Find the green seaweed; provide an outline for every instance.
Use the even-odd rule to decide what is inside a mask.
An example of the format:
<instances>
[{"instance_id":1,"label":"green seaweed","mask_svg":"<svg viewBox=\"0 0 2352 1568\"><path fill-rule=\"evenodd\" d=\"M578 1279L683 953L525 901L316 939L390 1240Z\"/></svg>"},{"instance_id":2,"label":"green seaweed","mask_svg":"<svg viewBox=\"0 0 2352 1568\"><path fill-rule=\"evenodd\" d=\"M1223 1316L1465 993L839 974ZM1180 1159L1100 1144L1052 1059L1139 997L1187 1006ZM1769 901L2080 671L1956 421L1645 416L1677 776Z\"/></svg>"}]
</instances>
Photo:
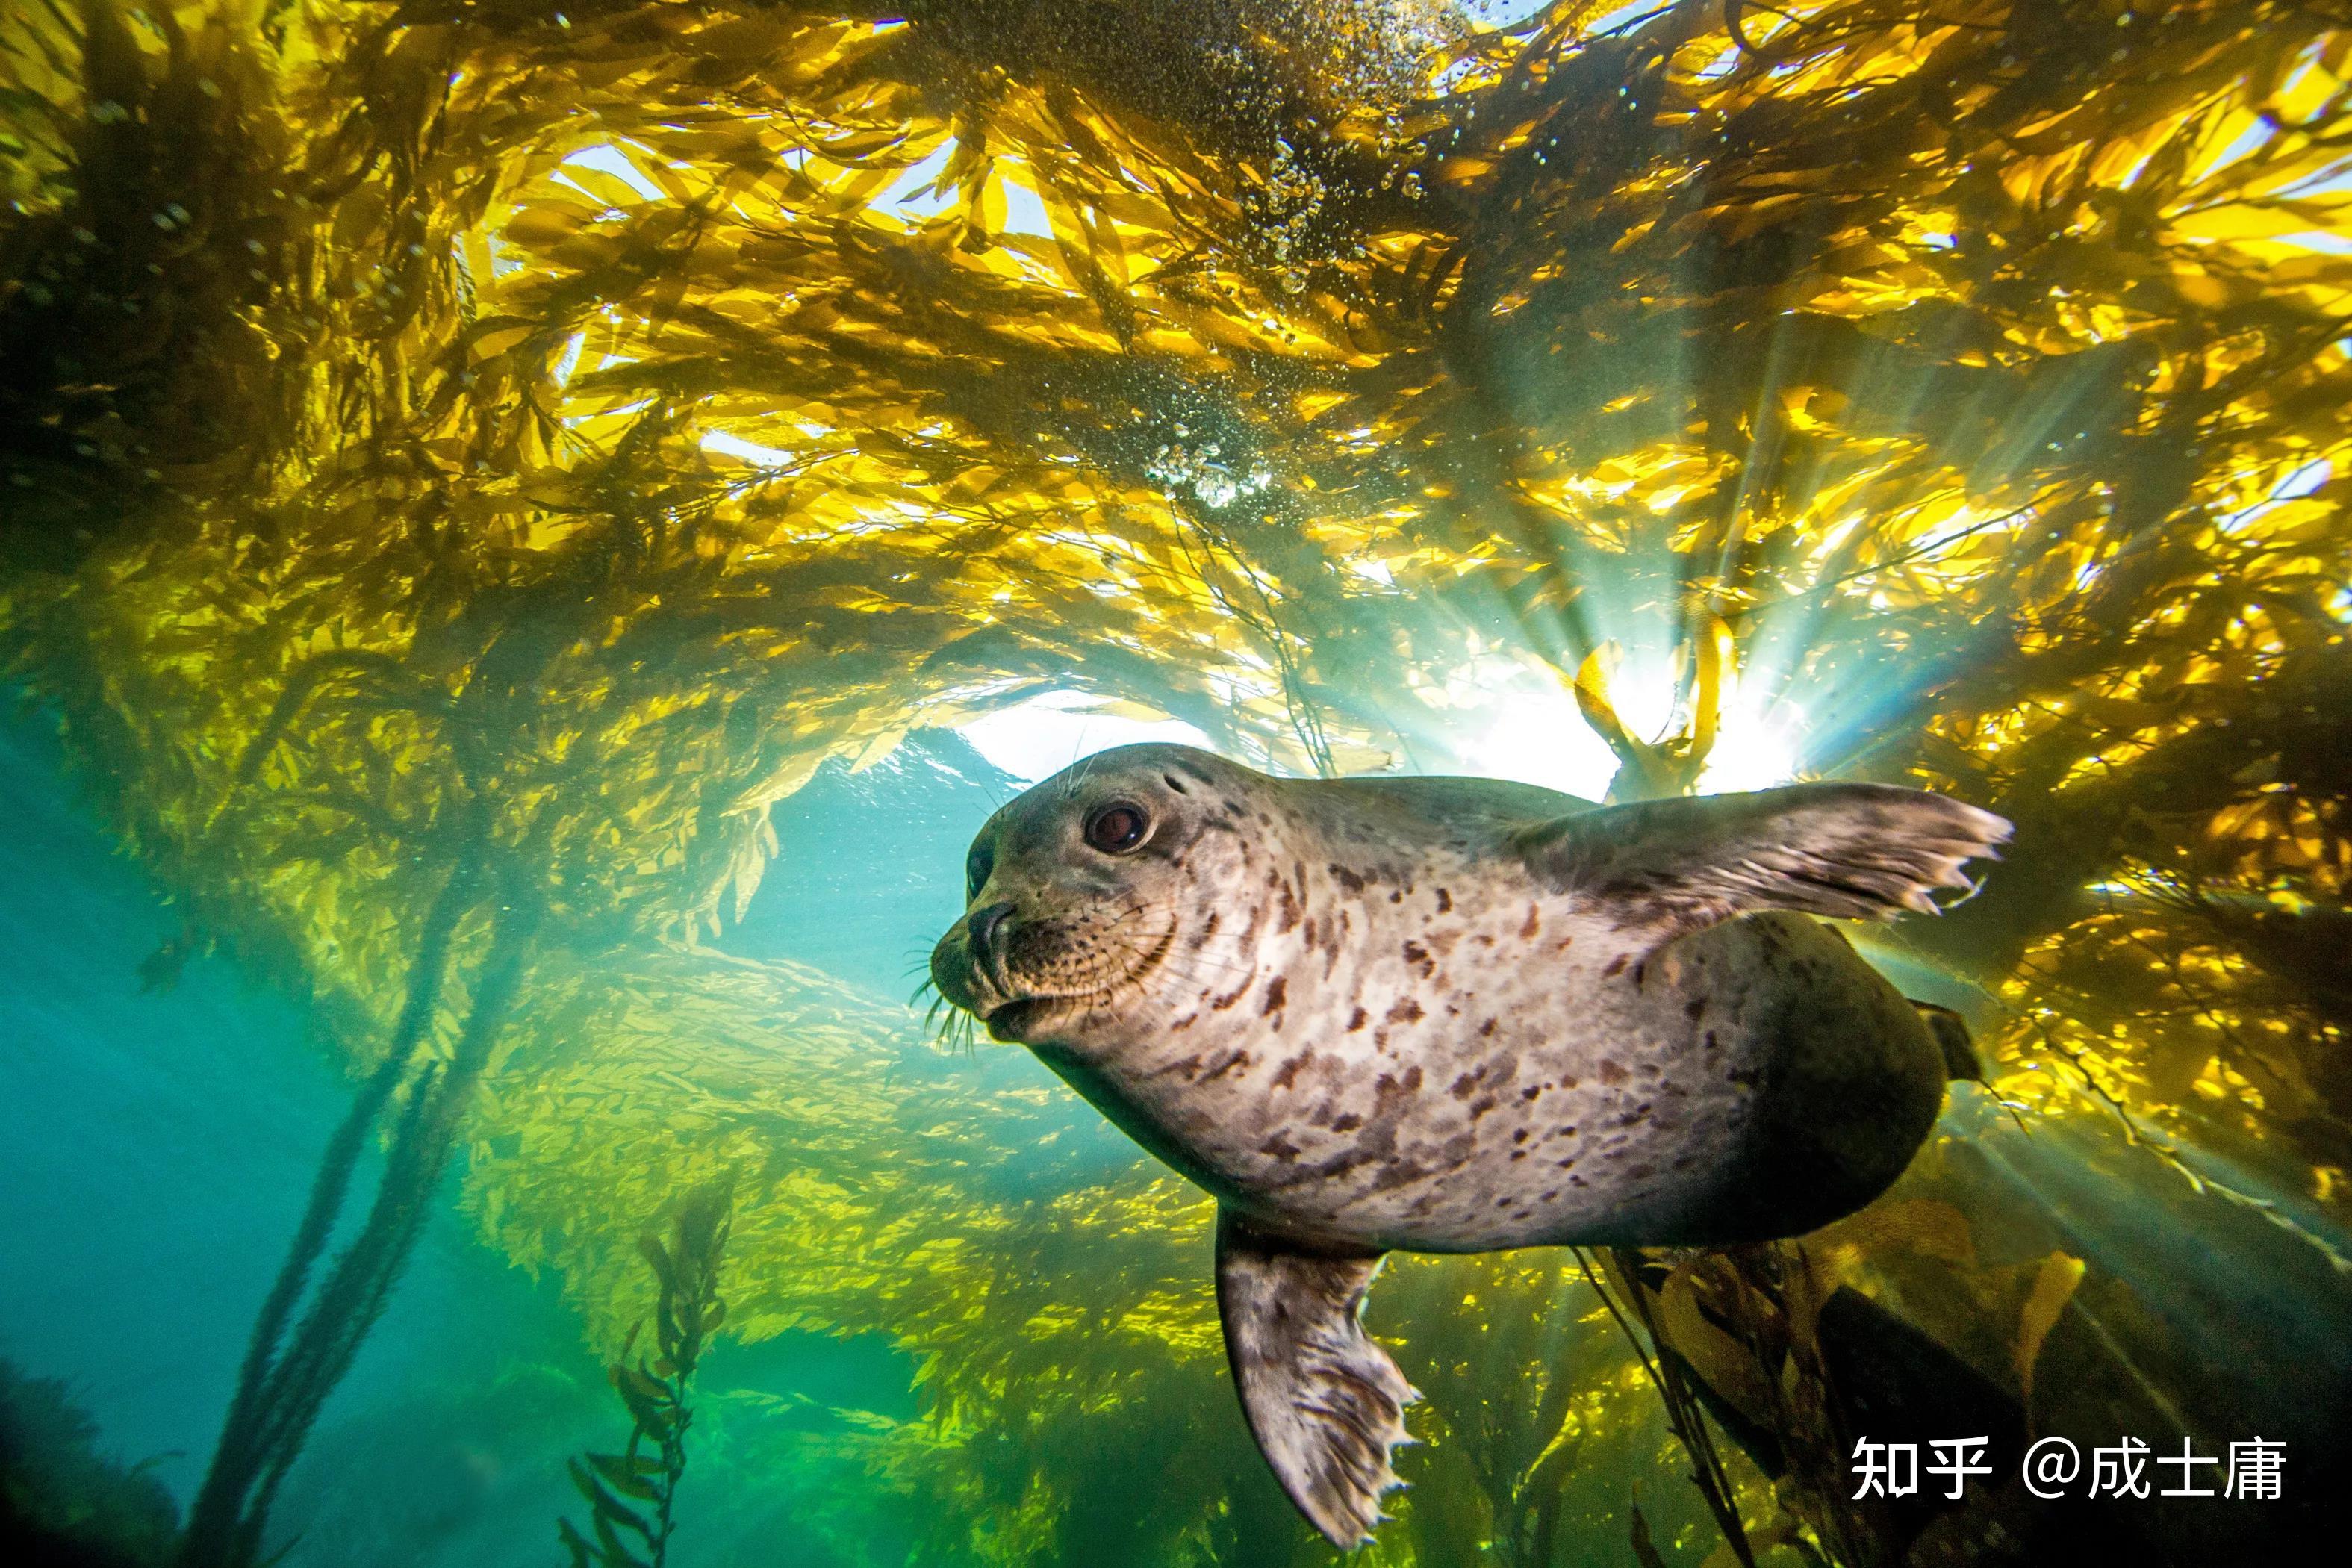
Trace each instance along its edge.
<instances>
[{"instance_id":1,"label":"green seaweed","mask_svg":"<svg viewBox=\"0 0 2352 1568\"><path fill-rule=\"evenodd\" d=\"M637 1317L636 1216L738 1169L727 1333L880 1335L918 1367L919 1413L803 1447L866 1489L835 1523L846 1553L885 1510L919 1521L924 1561L1316 1562L1259 1475L1219 1376L1199 1197L1141 1163L1069 1158L1084 1120L1033 1087L947 1078L912 1020L795 966L734 960L709 945L782 856L771 810L824 767L874 763L905 738L1057 687L1192 721L1234 755L1294 771L1474 768L1477 732L1574 723L1587 673L1687 710L1664 738L1621 723L1633 791L1701 787L1786 690L1811 706L1795 768L1945 787L2017 820L2017 848L1976 900L1875 950L1946 974L1985 1045L1992 1088L2044 1145L2081 1152L2110 1123L2182 1225L2255 1224L2313 1258L2346 1212L2352 1118L2339 950L2352 866L2346 403L2344 193L2332 186L2352 45L2336 7L2275 1L1755 6L1683 3L1611 21L1581 3L1482 32L1433 6L1009 0L940 5L394 0L131 8L96 0L0 14L1 658L58 725L105 821L224 953L310 1000L362 1098L318 1188L331 1215L368 1139L408 1139L364 1252L333 1261L308 1224L257 1329L205 1530L244 1539L383 1296L444 1155L463 1141L467 1212L517 1262L554 1271L600 1343ZM1638 1363L1571 1268L1535 1258L1399 1262L1373 1309L1437 1383L1401 1511L1369 1562L1555 1563L1625 1552L1627 1485L1675 1449ZM2043 1415L2103 1394L2210 1415L2236 1400L2097 1258L2054 1314L2024 1310L2069 1237L1948 1138L1885 1204L1804 1246L1807 1270L1889 1299ZM1706 1278L1731 1352L1683 1357L1711 1387L1800 1363L1783 1446L1817 1456L1826 1419L1779 1257ZM1865 1554L1726 1446L1719 1486L1758 1552ZM493 1031L478 962L413 1024L446 889L495 865L445 940L459 959L530 949ZM1641 1505L1657 1552L1708 1528L1696 1492L1652 1483ZM2232 1192L2195 1158L2216 1148L2271 1174L2275 1195Z\"/></svg>"},{"instance_id":2,"label":"green seaweed","mask_svg":"<svg viewBox=\"0 0 2352 1568\"><path fill-rule=\"evenodd\" d=\"M261 1561L269 1508L325 1403L377 1321L421 1230L472 1094L520 981L529 946L529 917L498 921L461 1031L447 1061L416 1059L416 1041L441 987L449 936L477 884L463 869L453 870L437 919L425 931L404 1021L384 1060L367 1079L325 1152L295 1239L257 1318L217 1447L176 1558L182 1568L225 1568ZM337 1255L298 1319L294 1314L343 1205L362 1144L398 1093L401 1102L388 1136L386 1167L359 1234Z\"/></svg>"},{"instance_id":3,"label":"green seaweed","mask_svg":"<svg viewBox=\"0 0 2352 1568\"><path fill-rule=\"evenodd\" d=\"M681 1199L670 1219L667 1238L652 1232L640 1237L640 1251L657 1281L653 1353L630 1359L642 1324L633 1328L619 1359L609 1365L608 1377L633 1420L630 1439L620 1453L590 1452L568 1464L574 1485L590 1505L592 1540L567 1519L559 1521L559 1537L575 1568L662 1568L667 1560L677 1492L687 1468L687 1437L694 1418L687 1395L707 1341L726 1319L719 1287L733 1199L732 1176L705 1185Z\"/></svg>"}]
</instances>

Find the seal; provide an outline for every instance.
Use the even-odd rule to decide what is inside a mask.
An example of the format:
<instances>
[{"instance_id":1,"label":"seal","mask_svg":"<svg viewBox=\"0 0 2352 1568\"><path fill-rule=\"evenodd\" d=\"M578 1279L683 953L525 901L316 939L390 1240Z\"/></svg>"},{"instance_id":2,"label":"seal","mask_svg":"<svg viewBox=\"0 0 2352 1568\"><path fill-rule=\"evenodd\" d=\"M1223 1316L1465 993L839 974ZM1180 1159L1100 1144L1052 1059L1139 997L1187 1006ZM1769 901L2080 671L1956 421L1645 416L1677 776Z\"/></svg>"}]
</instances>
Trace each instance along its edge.
<instances>
[{"instance_id":1,"label":"seal","mask_svg":"<svg viewBox=\"0 0 2352 1568\"><path fill-rule=\"evenodd\" d=\"M1150 743L1100 752L1029 790L992 816L968 853L968 909L933 949L934 984L999 1040L1023 1043L1139 1143L1217 1198L1216 1288L1231 1367L1251 1431L1282 1485L1310 1522L1343 1549L1370 1538L1413 1390L1359 1320L1379 1259L1391 1250L1461 1253L1542 1245L1718 1245L1801 1234L1859 1208L1891 1184L1929 1133L1949 1077L1970 1066L1958 1018L1923 1015L1816 917L1871 919L1936 910L1935 889L1971 886L1960 868L2008 837L2003 818L1928 792L1850 782L1603 807L1528 784L1468 778L1276 779L1192 748Z\"/></svg>"}]
</instances>

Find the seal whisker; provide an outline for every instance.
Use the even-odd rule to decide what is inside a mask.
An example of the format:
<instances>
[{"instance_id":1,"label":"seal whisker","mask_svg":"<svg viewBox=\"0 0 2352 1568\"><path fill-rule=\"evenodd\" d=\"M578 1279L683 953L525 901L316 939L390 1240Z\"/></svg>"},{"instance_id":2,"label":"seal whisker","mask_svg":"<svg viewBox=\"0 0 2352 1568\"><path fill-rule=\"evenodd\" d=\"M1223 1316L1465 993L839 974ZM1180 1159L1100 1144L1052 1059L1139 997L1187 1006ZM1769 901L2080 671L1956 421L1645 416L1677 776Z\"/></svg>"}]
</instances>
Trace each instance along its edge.
<instances>
[{"instance_id":1,"label":"seal whisker","mask_svg":"<svg viewBox=\"0 0 2352 1568\"><path fill-rule=\"evenodd\" d=\"M1212 975L1226 976L1249 971L1253 966L1229 961L1212 959L1197 953L1180 954L1170 952L1158 962L1169 973L1185 980L1203 979ZM1139 960L1145 958L1153 949L1132 943L1123 943L1129 952Z\"/></svg>"},{"instance_id":2,"label":"seal whisker","mask_svg":"<svg viewBox=\"0 0 2352 1568\"><path fill-rule=\"evenodd\" d=\"M1172 920L1164 932L1142 946L1125 940L1124 929L1131 920L1148 913L1168 910L1164 903L1138 903L1120 911L1102 928L1104 937L1118 941L1136 957L1145 962L1145 967L1135 972L1137 978L1149 968L1165 965L1168 973L1185 979L1202 979L1204 970L1221 972L1226 975L1242 973L1254 966L1210 958L1197 952L1184 955L1181 961L1171 961L1175 924Z\"/></svg>"},{"instance_id":3,"label":"seal whisker","mask_svg":"<svg viewBox=\"0 0 2352 1568\"><path fill-rule=\"evenodd\" d=\"M951 1003L939 992L935 983L927 980L908 999L909 1009L929 991L932 998L924 1011L921 1026L935 1045L951 1050L961 1047L966 1054L974 1054L977 1021L969 1011Z\"/></svg>"},{"instance_id":4,"label":"seal whisker","mask_svg":"<svg viewBox=\"0 0 2352 1568\"><path fill-rule=\"evenodd\" d=\"M1090 773L1097 757L1103 753L1097 752L1084 758L1075 759L1070 767L1065 771L1065 781L1060 798L1066 803L1076 798L1081 786Z\"/></svg>"}]
</instances>

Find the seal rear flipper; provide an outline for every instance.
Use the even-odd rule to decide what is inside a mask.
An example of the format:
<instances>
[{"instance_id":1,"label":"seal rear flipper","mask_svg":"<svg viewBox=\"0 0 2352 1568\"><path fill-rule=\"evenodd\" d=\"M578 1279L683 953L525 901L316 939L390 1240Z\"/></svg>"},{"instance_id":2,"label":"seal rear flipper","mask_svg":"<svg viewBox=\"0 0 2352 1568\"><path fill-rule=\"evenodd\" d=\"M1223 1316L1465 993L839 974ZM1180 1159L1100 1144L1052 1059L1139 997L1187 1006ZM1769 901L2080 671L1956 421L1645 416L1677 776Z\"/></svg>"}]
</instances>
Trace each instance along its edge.
<instances>
[{"instance_id":1,"label":"seal rear flipper","mask_svg":"<svg viewBox=\"0 0 2352 1568\"><path fill-rule=\"evenodd\" d=\"M1369 1540L1381 1514L1381 1493L1400 1484L1389 1460L1394 1446L1408 1439L1402 1407L1420 1398L1383 1351L1366 1335L1358 1318L1362 1300L1380 1262L1379 1254L1328 1255L1312 1252L1256 1230L1222 1208L1217 1227L1217 1292L1229 1361L1249 1428L1286 1494L1318 1531L1343 1551Z\"/></svg>"},{"instance_id":2,"label":"seal rear flipper","mask_svg":"<svg viewBox=\"0 0 2352 1568\"><path fill-rule=\"evenodd\" d=\"M1946 1064L1948 1079L1985 1082L1985 1070L1973 1044L1971 1032L1964 1017L1954 1010L1934 1004L1911 999L1911 1003L1933 1035Z\"/></svg>"},{"instance_id":3,"label":"seal rear flipper","mask_svg":"<svg viewBox=\"0 0 2352 1568\"><path fill-rule=\"evenodd\" d=\"M1577 813L1520 829L1509 841L1535 873L1557 889L1613 907L1619 929L1649 931L1654 945L1735 917L1772 909L1836 918L1887 918L1905 910L1940 912L1931 895L1937 888L1973 889L1960 868L1969 858L1991 856L2011 829L2004 818L1937 795L1889 785L1844 783L1803 784L1749 794L1663 799Z\"/></svg>"}]
</instances>

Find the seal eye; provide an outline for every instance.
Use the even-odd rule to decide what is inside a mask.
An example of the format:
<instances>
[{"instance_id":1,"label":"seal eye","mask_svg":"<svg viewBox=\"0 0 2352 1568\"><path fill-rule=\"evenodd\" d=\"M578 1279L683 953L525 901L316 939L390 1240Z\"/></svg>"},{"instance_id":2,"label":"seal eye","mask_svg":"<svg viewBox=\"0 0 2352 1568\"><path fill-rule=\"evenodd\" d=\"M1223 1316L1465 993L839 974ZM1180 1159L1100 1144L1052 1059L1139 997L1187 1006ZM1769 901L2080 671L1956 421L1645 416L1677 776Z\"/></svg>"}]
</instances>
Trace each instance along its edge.
<instances>
[{"instance_id":1,"label":"seal eye","mask_svg":"<svg viewBox=\"0 0 2352 1568\"><path fill-rule=\"evenodd\" d=\"M1084 832L1087 843L1097 850L1110 854L1120 854L1132 850L1142 842L1149 829L1149 819L1141 807L1128 802L1115 802L1098 809L1088 817Z\"/></svg>"},{"instance_id":2,"label":"seal eye","mask_svg":"<svg viewBox=\"0 0 2352 1568\"><path fill-rule=\"evenodd\" d=\"M976 898L992 871L993 864L993 847L985 843L975 843L967 856L967 901Z\"/></svg>"}]
</instances>

